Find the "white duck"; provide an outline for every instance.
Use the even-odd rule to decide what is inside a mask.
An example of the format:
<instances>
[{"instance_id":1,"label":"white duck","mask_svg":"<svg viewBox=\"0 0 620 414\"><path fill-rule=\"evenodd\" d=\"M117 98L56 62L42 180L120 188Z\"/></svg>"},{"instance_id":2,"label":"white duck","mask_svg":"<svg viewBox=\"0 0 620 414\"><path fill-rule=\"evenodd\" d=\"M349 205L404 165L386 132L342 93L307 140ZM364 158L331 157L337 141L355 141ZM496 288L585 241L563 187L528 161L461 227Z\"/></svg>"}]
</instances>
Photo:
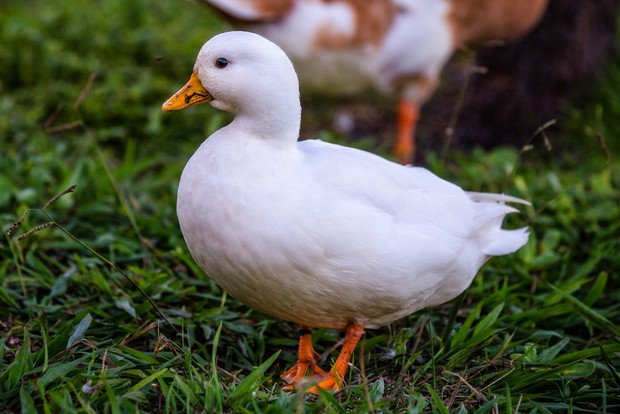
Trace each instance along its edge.
<instances>
[{"instance_id":1,"label":"white duck","mask_svg":"<svg viewBox=\"0 0 620 414\"><path fill-rule=\"evenodd\" d=\"M258 33L279 45L289 56L295 65L304 91L336 95L350 95L373 89L398 97L398 133L394 152L402 163L412 162L415 150L415 131L421 107L431 96L437 85L443 66L456 49L465 45L471 46L492 41L509 41L521 37L534 27L545 10L548 0L292 0L202 0L222 13L239 29Z\"/></svg>"},{"instance_id":2,"label":"white duck","mask_svg":"<svg viewBox=\"0 0 620 414\"><path fill-rule=\"evenodd\" d=\"M190 81L162 106L166 112L202 102L234 114L234 120L205 140L184 168L179 187L177 210L181 228L191 254L204 271L236 299L261 312L302 325L298 363L283 375L290 388L309 372L320 376L319 388L339 390L352 353L365 328L377 328L425 307L450 301L466 289L488 256L512 253L528 241L527 229L505 230L500 227L505 215L515 210L503 202L526 203L520 199L498 194L468 193L422 168L402 166L363 151L314 140L298 142L301 114L298 83L291 61L277 45L250 32L229 32L213 37L200 50ZM329 373L321 370L316 364L309 328L347 329L342 353Z\"/></svg>"}]
</instances>

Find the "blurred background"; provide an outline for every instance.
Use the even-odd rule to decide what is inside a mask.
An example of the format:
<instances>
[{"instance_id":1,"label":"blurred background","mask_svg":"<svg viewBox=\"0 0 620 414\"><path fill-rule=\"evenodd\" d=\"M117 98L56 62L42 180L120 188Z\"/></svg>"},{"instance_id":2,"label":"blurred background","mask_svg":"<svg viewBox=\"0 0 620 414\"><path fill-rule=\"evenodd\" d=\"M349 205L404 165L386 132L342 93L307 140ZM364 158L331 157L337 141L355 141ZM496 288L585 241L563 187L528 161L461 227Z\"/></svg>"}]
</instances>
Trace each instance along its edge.
<instances>
[{"instance_id":1,"label":"blurred background","mask_svg":"<svg viewBox=\"0 0 620 414\"><path fill-rule=\"evenodd\" d=\"M51 131L51 139L68 138L74 131L67 124L80 119L96 132L99 142L117 145L139 139L141 151L147 151L151 145L165 153L195 139L170 140L163 131L175 131L176 137L191 137L222 125L224 115L203 107L183 117L161 114L159 103L187 78L198 49L207 38L231 27L200 1L158 2L139 0L130 5L114 0L95 6L90 2L74 0L52 5L39 1L3 2L0 80L2 89L0 137L17 147L22 147L24 137ZM423 109L419 129L420 162L424 162L427 152L440 151L445 144L457 149L489 148L500 144L521 148L540 126L556 118L556 125L547 131L561 147L595 141L593 126L606 137L608 146L616 147L618 133L617 120L618 61L616 51L617 0L551 0L546 14L533 32L513 44L457 52L444 71L438 90ZM304 96L304 121L302 137L316 137L354 143L385 154L393 142L396 128L394 101L374 93L354 99ZM345 108L353 117L353 124L343 135L334 123L334 114Z\"/></svg>"}]
</instances>

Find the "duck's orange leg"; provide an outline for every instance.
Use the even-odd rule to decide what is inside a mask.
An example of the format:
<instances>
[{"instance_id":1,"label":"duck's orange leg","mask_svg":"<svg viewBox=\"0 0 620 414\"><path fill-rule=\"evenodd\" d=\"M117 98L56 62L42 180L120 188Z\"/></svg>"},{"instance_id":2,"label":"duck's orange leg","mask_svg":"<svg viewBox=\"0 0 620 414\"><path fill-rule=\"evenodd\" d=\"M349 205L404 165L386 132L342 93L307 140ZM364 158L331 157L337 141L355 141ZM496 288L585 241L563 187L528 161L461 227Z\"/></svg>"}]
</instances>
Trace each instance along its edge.
<instances>
[{"instance_id":1,"label":"duck's orange leg","mask_svg":"<svg viewBox=\"0 0 620 414\"><path fill-rule=\"evenodd\" d=\"M364 328L360 325L351 324L347 326L345 340L339 356L329 373L326 373L327 378L323 380L313 387L308 390L309 393L315 394L319 393L318 388L328 391L338 392L342 387L344 377L348 368L349 362L357 345L363 334Z\"/></svg>"},{"instance_id":2,"label":"duck's orange leg","mask_svg":"<svg viewBox=\"0 0 620 414\"><path fill-rule=\"evenodd\" d=\"M315 352L313 348L310 329L305 326L300 326L300 335L298 355L298 361L294 366L282 374L281 377L289 384L284 387L285 391L290 391L294 389L295 385L305 377L314 375L324 377L329 374L317 366L316 362L320 356Z\"/></svg>"},{"instance_id":3,"label":"duck's orange leg","mask_svg":"<svg viewBox=\"0 0 620 414\"><path fill-rule=\"evenodd\" d=\"M420 111L420 106L404 99L401 99L398 106L398 133L394 151L398 161L404 164L409 164L413 162L415 157L415 133Z\"/></svg>"}]
</instances>

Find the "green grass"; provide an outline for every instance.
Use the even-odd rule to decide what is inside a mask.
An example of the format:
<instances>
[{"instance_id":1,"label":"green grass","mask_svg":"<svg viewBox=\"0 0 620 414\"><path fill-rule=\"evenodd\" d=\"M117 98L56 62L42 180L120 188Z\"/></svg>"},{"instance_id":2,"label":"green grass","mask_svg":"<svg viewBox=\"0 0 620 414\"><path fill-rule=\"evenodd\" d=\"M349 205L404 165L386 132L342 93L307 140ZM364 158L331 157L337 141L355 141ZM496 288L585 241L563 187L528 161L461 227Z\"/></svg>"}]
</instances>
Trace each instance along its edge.
<instances>
[{"instance_id":1,"label":"green grass","mask_svg":"<svg viewBox=\"0 0 620 414\"><path fill-rule=\"evenodd\" d=\"M571 113L557 121L563 130L550 138L553 148L547 150L540 135L533 139L534 150L523 153L510 149L429 157L429 169L471 190L502 191L533 201L520 217L511 217L510 226L529 225L532 233L529 243L516 254L491 260L460 300L414 314L383 329L368 332L358 349L344 393L315 397L283 393L279 374L295 360L296 327L257 313L227 297L193 262L184 244L175 215L176 186L184 164L204 136L226 122L228 117L204 105L175 116L161 114L161 103L186 81L202 41L223 28L202 6L192 2L112 1L97 3L75 0L53 4L32 0L0 5L0 225L4 234L26 209L32 209L12 236L0 236L0 412L329 412L560 412L620 412L620 163L617 155L620 148L620 61L609 67L591 101L577 102ZM316 346L329 364L339 332L320 330L315 333ZM79 187L43 210L45 202L74 183ZM13 238L52 220L55 224L18 241ZM607 151L602 150L596 136L603 136ZM339 139L326 130L322 138Z\"/></svg>"}]
</instances>

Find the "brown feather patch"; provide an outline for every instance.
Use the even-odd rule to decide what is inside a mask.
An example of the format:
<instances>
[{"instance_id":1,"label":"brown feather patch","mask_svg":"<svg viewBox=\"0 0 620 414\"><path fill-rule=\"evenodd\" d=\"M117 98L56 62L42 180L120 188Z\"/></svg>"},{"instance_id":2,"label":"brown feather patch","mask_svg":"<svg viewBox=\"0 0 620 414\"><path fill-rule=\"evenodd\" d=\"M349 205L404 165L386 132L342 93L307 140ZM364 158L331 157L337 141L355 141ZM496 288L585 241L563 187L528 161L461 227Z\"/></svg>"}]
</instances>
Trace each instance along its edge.
<instances>
[{"instance_id":1,"label":"brown feather patch","mask_svg":"<svg viewBox=\"0 0 620 414\"><path fill-rule=\"evenodd\" d=\"M528 0L524 1L506 0L449 0L450 10L448 17L448 23L452 28L455 44L459 46L466 45L470 46L495 41L511 41L523 36L533 29L542 16L549 0Z\"/></svg>"},{"instance_id":2,"label":"brown feather patch","mask_svg":"<svg viewBox=\"0 0 620 414\"><path fill-rule=\"evenodd\" d=\"M328 26L323 27L316 36L314 43L317 49L329 49L334 50L339 49L361 47L368 45L380 45L390 28L398 10L391 0L377 0L373 1L361 0L323 0L323 3L346 3L352 10L355 17L355 29L351 35L347 36L343 36Z\"/></svg>"}]
</instances>

